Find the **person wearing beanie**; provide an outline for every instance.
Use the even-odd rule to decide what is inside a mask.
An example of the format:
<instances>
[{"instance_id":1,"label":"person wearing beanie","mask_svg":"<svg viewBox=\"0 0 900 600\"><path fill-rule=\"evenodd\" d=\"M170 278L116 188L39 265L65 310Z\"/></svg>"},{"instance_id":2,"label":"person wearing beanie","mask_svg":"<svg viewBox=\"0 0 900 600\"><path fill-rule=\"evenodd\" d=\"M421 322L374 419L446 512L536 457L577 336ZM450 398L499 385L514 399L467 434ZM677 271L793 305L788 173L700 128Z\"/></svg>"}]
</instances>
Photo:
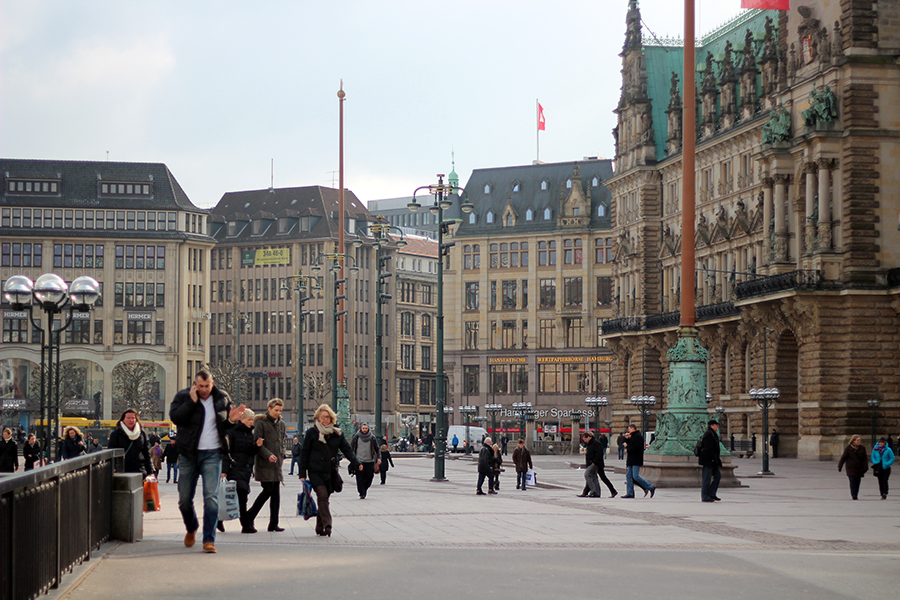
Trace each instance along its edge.
<instances>
[{"instance_id":1,"label":"person wearing beanie","mask_svg":"<svg viewBox=\"0 0 900 600\"><path fill-rule=\"evenodd\" d=\"M711 419L708 423L708 428L702 437L700 443L700 451L698 461L703 468L702 473L701 498L702 502L713 502L722 500L716 495L721 477L720 441L718 434L718 422Z\"/></svg>"},{"instance_id":2,"label":"person wearing beanie","mask_svg":"<svg viewBox=\"0 0 900 600\"><path fill-rule=\"evenodd\" d=\"M882 500L886 500L889 489L888 482L891 471L891 466L895 460L894 454L887 442L886 438L881 437L873 449L871 459L873 472L877 478L879 483L879 488Z\"/></svg>"}]
</instances>

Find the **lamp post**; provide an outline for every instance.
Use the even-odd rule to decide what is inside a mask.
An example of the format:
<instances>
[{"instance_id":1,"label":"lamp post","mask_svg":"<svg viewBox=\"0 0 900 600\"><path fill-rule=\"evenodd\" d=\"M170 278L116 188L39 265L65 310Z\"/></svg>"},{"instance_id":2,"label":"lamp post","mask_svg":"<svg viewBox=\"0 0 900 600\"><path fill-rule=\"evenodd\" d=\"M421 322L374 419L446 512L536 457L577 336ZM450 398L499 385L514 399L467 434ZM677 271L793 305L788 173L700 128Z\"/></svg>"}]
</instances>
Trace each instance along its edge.
<instances>
[{"instance_id":1,"label":"lamp post","mask_svg":"<svg viewBox=\"0 0 900 600\"><path fill-rule=\"evenodd\" d=\"M881 402L877 399L867 399L867 404L871 409L871 447L874 448L876 441L876 425L877 413L876 411Z\"/></svg>"},{"instance_id":2,"label":"lamp post","mask_svg":"<svg viewBox=\"0 0 900 600\"><path fill-rule=\"evenodd\" d=\"M502 404L493 403L491 404L485 404L485 411L491 415L492 434L496 437L496 418L497 414L502 408Z\"/></svg>"},{"instance_id":3,"label":"lamp post","mask_svg":"<svg viewBox=\"0 0 900 600\"><path fill-rule=\"evenodd\" d=\"M342 287L346 280L340 277L343 267L343 261L349 259L353 264L350 268L351 272L359 271L354 257L348 254L338 252L339 247L335 245L332 252L318 255L312 267L313 271L317 272L321 269L320 262L330 261L334 287L333 312L332 365L332 408L339 413L339 419L345 415L340 415L341 408L338 404L338 385L344 386L345 382L343 378L343 360L339 360L339 352L342 357L344 348L340 347L341 317L346 314L347 310L341 310L342 303L347 297L341 293ZM345 417L349 424L349 413Z\"/></svg>"},{"instance_id":4,"label":"lamp post","mask_svg":"<svg viewBox=\"0 0 900 600\"><path fill-rule=\"evenodd\" d=\"M14 310L26 310L33 328L41 331L41 378L40 407L44 447L48 455L55 444L49 443L48 430L54 432L58 429L60 408L59 399L60 336L71 324L75 311L89 311L100 296L98 282L89 276L77 277L70 286L57 274L48 273L41 275L34 283L27 277L19 275L10 277L3 286L4 297L12 306ZM47 314L47 325L44 329L33 316L33 301ZM54 318L65 310L68 304L68 313L65 323L57 329L53 328Z\"/></svg>"},{"instance_id":5,"label":"lamp post","mask_svg":"<svg viewBox=\"0 0 900 600\"><path fill-rule=\"evenodd\" d=\"M641 431L642 435L646 435L646 417L649 413L647 407L655 405L656 400L655 396L650 396L642 395L640 396L631 396L631 402L632 404L639 407L641 414Z\"/></svg>"},{"instance_id":6,"label":"lamp post","mask_svg":"<svg viewBox=\"0 0 900 600\"><path fill-rule=\"evenodd\" d=\"M236 314L229 315L233 328L236 315L239 323L237 327L237 344L235 357L242 368L244 365L244 361L240 358L242 357L241 334L245 330L247 318L250 314L238 310ZM234 399L238 404L242 403L241 388L241 381L239 377L236 383L236 394Z\"/></svg>"},{"instance_id":7,"label":"lamp post","mask_svg":"<svg viewBox=\"0 0 900 600\"><path fill-rule=\"evenodd\" d=\"M591 409L585 413L586 419L586 430L590 432L590 417L591 411L596 412L598 430L599 428L600 417L599 412L600 408L606 407L608 404L608 397L589 397L585 399L586 405Z\"/></svg>"},{"instance_id":8,"label":"lamp post","mask_svg":"<svg viewBox=\"0 0 900 600\"><path fill-rule=\"evenodd\" d=\"M607 419L603 421L605 423L610 434L610 443L612 442L611 435L611 425L613 421L611 419Z\"/></svg>"},{"instance_id":9,"label":"lamp post","mask_svg":"<svg viewBox=\"0 0 900 600\"><path fill-rule=\"evenodd\" d=\"M715 410L717 416L716 420L719 421L720 425L720 431L721 429L721 419L726 409L722 406L717 406L716 405Z\"/></svg>"},{"instance_id":10,"label":"lamp post","mask_svg":"<svg viewBox=\"0 0 900 600\"><path fill-rule=\"evenodd\" d=\"M571 431L571 436L572 452L577 454L581 435L580 426L580 422L583 415L583 411L576 409L571 411L570 415L572 424Z\"/></svg>"},{"instance_id":11,"label":"lamp post","mask_svg":"<svg viewBox=\"0 0 900 600\"><path fill-rule=\"evenodd\" d=\"M458 192L459 188L451 184L443 183L443 174L438 174L438 184L421 186L414 191L413 198L408 207L411 212L417 212L422 206L416 202L416 194L423 189L435 197L429 211L437 217L439 253L437 277L437 294L436 361L436 404L435 411L439 421L437 425L437 447L434 460L434 476L432 481L445 481L445 429L443 425L444 416L443 411L446 400L443 357L444 343L443 280L444 256L449 256L449 250L456 244L443 242L443 235L450 232L451 221L445 222L443 218L443 211L452 207L451 195ZM461 206L462 212L470 212L474 206L468 201Z\"/></svg>"},{"instance_id":12,"label":"lamp post","mask_svg":"<svg viewBox=\"0 0 900 600\"><path fill-rule=\"evenodd\" d=\"M769 470L769 455L768 414L770 408L776 402L780 395L778 388L754 388L749 391L752 400L755 401L762 410L762 414L763 424L762 423L763 435L762 443L763 451L763 458L761 475L770 475L774 474Z\"/></svg>"},{"instance_id":13,"label":"lamp post","mask_svg":"<svg viewBox=\"0 0 900 600\"><path fill-rule=\"evenodd\" d=\"M526 411L531 409L531 402L518 402L511 405L514 411L518 413L520 421L520 430L521 438L524 439L526 438L525 433L525 423Z\"/></svg>"},{"instance_id":14,"label":"lamp post","mask_svg":"<svg viewBox=\"0 0 900 600\"><path fill-rule=\"evenodd\" d=\"M296 323L298 334L297 361L297 386L298 408L297 431L302 437L304 421L304 376L303 369L305 357L303 350L303 326L304 318L309 312L303 310L303 305L311 298L305 295L306 289L319 289L318 283L315 277L299 274L282 278L282 291L289 291L293 288L297 293L298 305Z\"/></svg>"},{"instance_id":15,"label":"lamp post","mask_svg":"<svg viewBox=\"0 0 900 600\"><path fill-rule=\"evenodd\" d=\"M476 412L477 408L474 406L459 406L459 412L465 416L465 452L467 455L471 453L470 424L471 416Z\"/></svg>"}]
</instances>

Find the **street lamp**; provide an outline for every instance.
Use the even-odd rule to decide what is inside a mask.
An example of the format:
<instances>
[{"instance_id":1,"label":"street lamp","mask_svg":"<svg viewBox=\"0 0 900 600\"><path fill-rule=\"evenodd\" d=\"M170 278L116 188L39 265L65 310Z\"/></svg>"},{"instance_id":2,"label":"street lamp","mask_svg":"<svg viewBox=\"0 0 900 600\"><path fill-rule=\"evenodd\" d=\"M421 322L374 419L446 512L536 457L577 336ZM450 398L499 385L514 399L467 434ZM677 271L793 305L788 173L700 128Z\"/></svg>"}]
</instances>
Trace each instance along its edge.
<instances>
[{"instance_id":1,"label":"street lamp","mask_svg":"<svg viewBox=\"0 0 900 600\"><path fill-rule=\"evenodd\" d=\"M880 401L877 399L867 399L867 404L871 409L871 447L874 448L876 441L876 423L877 415L876 410L880 404Z\"/></svg>"},{"instance_id":2,"label":"street lamp","mask_svg":"<svg viewBox=\"0 0 900 600\"><path fill-rule=\"evenodd\" d=\"M608 404L608 398L604 397L589 397L584 400L590 410L585 413L586 421L586 430L590 432L590 420L591 410L596 413L597 419L597 425L599 430L599 412L600 408L606 407Z\"/></svg>"},{"instance_id":3,"label":"street lamp","mask_svg":"<svg viewBox=\"0 0 900 600\"><path fill-rule=\"evenodd\" d=\"M496 436L496 418L497 414L502 408L502 404L486 404L484 408L491 416L492 433Z\"/></svg>"},{"instance_id":4,"label":"street lamp","mask_svg":"<svg viewBox=\"0 0 900 600\"><path fill-rule=\"evenodd\" d=\"M762 471L758 474L765 475L770 475L774 474L769 470L769 451L768 416L769 410L779 398L781 392L776 388L754 388L749 391L752 400L755 401L762 410L763 416L763 422L762 426L763 432L763 438L762 442L763 454Z\"/></svg>"},{"instance_id":5,"label":"street lamp","mask_svg":"<svg viewBox=\"0 0 900 600\"><path fill-rule=\"evenodd\" d=\"M571 439L572 447L572 452L574 453L578 452L579 443L581 434L580 427L580 422L583 415L583 411L577 409L570 411L570 415L572 423Z\"/></svg>"},{"instance_id":6,"label":"street lamp","mask_svg":"<svg viewBox=\"0 0 900 600\"><path fill-rule=\"evenodd\" d=\"M467 455L471 453L470 424L471 416L477 411L477 407L473 406L459 406L459 412L465 416L465 452Z\"/></svg>"},{"instance_id":7,"label":"street lamp","mask_svg":"<svg viewBox=\"0 0 900 600\"><path fill-rule=\"evenodd\" d=\"M237 327L237 346L235 356L239 364L243 369L244 363L242 357L241 334L246 328L246 324L249 314L238 310L235 316L235 314L230 315L230 321L233 328L236 315L239 323ZM238 404L242 403L241 388L241 378L238 376L236 384L236 394L234 399Z\"/></svg>"},{"instance_id":8,"label":"street lamp","mask_svg":"<svg viewBox=\"0 0 900 600\"><path fill-rule=\"evenodd\" d=\"M514 411L518 413L520 420L520 428L521 438L524 439L526 438L525 431L525 423L526 411L531 410L531 402L518 402L516 403L512 403L512 407Z\"/></svg>"},{"instance_id":9,"label":"street lamp","mask_svg":"<svg viewBox=\"0 0 900 600\"><path fill-rule=\"evenodd\" d=\"M297 292L298 305L297 314L295 321L298 333L297 362L297 384L298 406L297 433L302 436L304 421L304 375L303 370L305 355L303 348L303 329L304 317L310 313L303 310L303 305L311 298L305 295L306 289L320 289L316 277L299 274L282 278L282 291L288 292L292 289Z\"/></svg>"},{"instance_id":10,"label":"street lamp","mask_svg":"<svg viewBox=\"0 0 900 600\"><path fill-rule=\"evenodd\" d=\"M719 423L720 431L721 429L721 422L722 416L725 412L725 408L722 406L717 406L716 405L715 410L717 417L716 419Z\"/></svg>"},{"instance_id":11,"label":"street lamp","mask_svg":"<svg viewBox=\"0 0 900 600\"><path fill-rule=\"evenodd\" d=\"M100 284L93 278L86 276L77 277L70 286L59 275L49 273L41 275L34 283L26 276L18 275L10 277L3 286L4 297L14 310L26 310L33 328L41 331L41 377L40 408L44 446L48 453L56 446L48 441L48 430L57 431L59 423L60 347L62 334L71 324L75 311L90 311L100 296ZM33 302L47 314L47 328L41 327L34 317ZM53 330L54 317L65 310L68 304L68 313L65 324Z\"/></svg>"},{"instance_id":12,"label":"street lamp","mask_svg":"<svg viewBox=\"0 0 900 600\"><path fill-rule=\"evenodd\" d=\"M442 174L438 174L438 183L426 186L421 186L414 191L413 198L408 207L411 212L417 212L422 206L416 202L416 194L421 190L428 190L428 193L434 196L433 204L429 208L430 212L437 217L439 253L437 277L437 291L436 366L436 414L439 421L437 425L437 449L435 453L434 476L432 481L445 481L445 433L443 408L446 401L443 356L444 334L443 293L443 278L444 256L449 256L449 250L456 244L443 242L443 235L450 232L451 221L444 222L443 211L452 207L451 195L458 192L459 188L451 183L444 184ZM460 206L464 212L470 212L473 207L469 201Z\"/></svg>"},{"instance_id":13,"label":"street lamp","mask_svg":"<svg viewBox=\"0 0 900 600\"><path fill-rule=\"evenodd\" d=\"M639 407L641 414L641 423L642 427L641 431L642 435L646 435L646 418L649 413L647 407L655 405L656 400L655 396L650 396L642 395L640 396L631 396L631 402L632 404Z\"/></svg>"},{"instance_id":14,"label":"street lamp","mask_svg":"<svg viewBox=\"0 0 900 600\"><path fill-rule=\"evenodd\" d=\"M403 231L390 224L385 217L380 215L368 226L374 237L376 246L376 266L377 272L376 295L376 314L375 333L376 337L375 356L375 416L376 438L382 434L383 382L383 305L387 304L392 298L391 294L387 293L387 281L392 275L386 268L391 256L384 252L384 248L391 242L390 234L392 230L400 234L400 239L395 242L398 247L404 247L407 243L403 238ZM353 244L358 249L363 243L358 239Z\"/></svg>"},{"instance_id":15,"label":"street lamp","mask_svg":"<svg viewBox=\"0 0 900 600\"><path fill-rule=\"evenodd\" d=\"M332 364L332 408L339 413L339 420L343 416L349 421L349 414L345 415L340 415L341 410L338 404L338 385L345 385L343 374L343 360L339 360L339 353L343 356L343 348L339 348L339 335L341 323L341 317L346 314L347 310L341 310L342 304L347 297L341 293L342 287L346 280L340 277L343 261L349 259L353 264L350 268L351 272L359 271L354 257L348 254L338 252L338 247L336 243L332 252L318 255L311 269L317 273L321 269L320 262L331 261L330 269L333 275L334 286L333 315Z\"/></svg>"}]
</instances>

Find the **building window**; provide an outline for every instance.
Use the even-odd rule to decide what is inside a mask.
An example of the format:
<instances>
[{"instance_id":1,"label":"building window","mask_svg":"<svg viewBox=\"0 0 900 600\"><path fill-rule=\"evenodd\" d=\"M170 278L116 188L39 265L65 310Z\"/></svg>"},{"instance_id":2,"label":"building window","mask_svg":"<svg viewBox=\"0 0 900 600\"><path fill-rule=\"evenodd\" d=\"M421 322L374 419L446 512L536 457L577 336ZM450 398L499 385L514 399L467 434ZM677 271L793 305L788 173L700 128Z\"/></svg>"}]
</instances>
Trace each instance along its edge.
<instances>
[{"instance_id":1,"label":"building window","mask_svg":"<svg viewBox=\"0 0 900 600\"><path fill-rule=\"evenodd\" d=\"M612 304L612 277L597 277L597 301L598 305L605 306Z\"/></svg>"},{"instance_id":2,"label":"building window","mask_svg":"<svg viewBox=\"0 0 900 600\"><path fill-rule=\"evenodd\" d=\"M148 197L152 195L152 183L146 183L124 182L120 183L106 182L100 182L100 194L104 196L112 196L121 197L125 196L132 197Z\"/></svg>"},{"instance_id":3,"label":"building window","mask_svg":"<svg viewBox=\"0 0 900 600\"><path fill-rule=\"evenodd\" d=\"M465 322L465 349L470 350L478 349L478 344L479 322Z\"/></svg>"},{"instance_id":4,"label":"building window","mask_svg":"<svg viewBox=\"0 0 900 600\"><path fill-rule=\"evenodd\" d=\"M464 259L464 269L478 269L480 266L480 246L476 244L474 245L465 245L463 249Z\"/></svg>"},{"instance_id":5,"label":"building window","mask_svg":"<svg viewBox=\"0 0 900 600\"><path fill-rule=\"evenodd\" d=\"M560 369L562 365L558 364L538 364L538 391L541 393L560 393Z\"/></svg>"},{"instance_id":6,"label":"building window","mask_svg":"<svg viewBox=\"0 0 900 600\"><path fill-rule=\"evenodd\" d=\"M429 338L431 337L431 315L425 314L422 317L421 333L422 337ZM368 326L368 314L366 314L366 323Z\"/></svg>"},{"instance_id":7,"label":"building window","mask_svg":"<svg viewBox=\"0 0 900 600\"><path fill-rule=\"evenodd\" d=\"M556 241L543 241L538 242L539 266L556 266Z\"/></svg>"},{"instance_id":8,"label":"building window","mask_svg":"<svg viewBox=\"0 0 900 600\"><path fill-rule=\"evenodd\" d=\"M526 279L521 280L522 292L522 307L523 309L528 307L528 280Z\"/></svg>"},{"instance_id":9,"label":"building window","mask_svg":"<svg viewBox=\"0 0 900 600\"><path fill-rule=\"evenodd\" d=\"M491 392L504 394L509 392L509 380L508 365L491 365L491 369L490 373L491 377Z\"/></svg>"},{"instance_id":10,"label":"building window","mask_svg":"<svg viewBox=\"0 0 900 600\"><path fill-rule=\"evenodd\" d=\"M540 325L539 334L539 348L553 348L553 338L555 330L555 319L541 319L539 325Z\"/></svg>"},{"instance_id":11,"label":"building window","mask_svg":"<svg viewBox=\"0 0 900 600\"><path fill-rule=\"evenodd\" d=\"M113 344L118 345L124 344L123 324L123 320L114 320L114 333Z\"/></svg>"},{"instance_id":12,"label":"building window","mask_svg":"<svg viewBox=\"0 0 900 600\"><path fill-rule=\"evenodd\" d=\"M512 320L504 320L501 324L501 341L503 349L512 349L516 347L515 341L516 321Z\"/></svg>"},{"instance_id":13,"label":"building window","mask_svg":"<svg viewBox=\"0 0 900 600\"><path fill-rule=\"evenodd\" d=\"M540 188L542 191L546 191L548 188L548 182L546 179L541 181Z\"/></svg>"},{"instance_id":14,"label":"building window","mask_svg":"<svg viewBox=\"0 0 900 600\"><path fill-rule=\"evenodd\" d=\"M10 318L5 316L3 323L2 343L27 343L28 319Z\"/></svg>"},{"instance_id":15,"label":"building window","mask_svg":"<svg viewBox=\"0 0 900 600\"><path fill-rule=\"evenodd\" d=\"M31 180L7 179L7 192L15 194L26 193L30 195L45 194L57 194L59 190L59 180Z\"/></svg>"},{"instance_id":16,"label":"building window","mask_svg":"<svg viewBox=\"0 0 900 600\"><path fill-rule=\"evenodd\" d=\"M525 216L525 220L531 222L529 221L533 221L534 214L533 210L529 208L529 209L526 210Z\"/></svg>"},{"instance_id":17,"label":"building window","mask_svg":"<svg viewBox=\"0 0 900 600\"><path fill-rule=\"evenodd\" d=\"M422 370L432 370L431 350L431 346L421 346L421 366Z\"/></svg>"},{"instance_id":18,"label":"building window","mask_svg":"<svg viewBox=\"0 0 900 600\"><path fill-rule=\"evenodd\" d=\"M515 309L517 302L517 280L504 280L502 283L502 309Z\"/></svg>"},{"instance_id":19,"label":"building window","mask_svg":"<svg viewBox=\"0 0 900 600\"><path fill-rule=\"evenodd\" d=\"M99 345L103 345L103 321L100 319L95 319L93 323L93 344Z\"/></svg>"},{"instance_id":20,"label":"building window","mask_svg":"<svg viewBox=\"0 0 900 600\"><path fill-rule=\"evenodd\" d=\"M467 282L465 285L465 310L478 310L479 306L479 282Z\"/></svg>"},{"instance_id":21,"label":"building window","mask_svg":"<svg viewBox=\"0 0 900 600\"><path fill-rule=\"evenodd\" d=\"M398 384L399 404L415 404L415 379L399 379Z\"/></svg>"},{"instance_id":22,"label":"building window","mask_svg":"<svg viewBox=\"0 0 900 600\"><path fill-rule=\"evenodd\" d=\"M566 346L568 348L578 348L582 346L582 318L564 318L564 323Z\"/></svg>"},{"instance_id":23,"label":"building window","mask_svg":"<svg viewBox=\"0 0 900 600\"><path fill-rule=\"evenodd\" d=\"M431 379L422 379L420 382L420 392L419 403L425 405L434 405L436 396L435 393L435 380Z\"/></svg>"},{"instance_id":24,"label":"building window","mask_svg":"<svg viewBox=\"0 0 900 600\"><path fill-rule=\"evenodd\" d=\"M471 212L470 214L469 212L468 223L472 225L476 224L477 220L477 216L475 212Z\"/></svg>"},{"instance_id":25,"label":"building window","mask_svg":"<svg viewBox=\"0 0 900 600\"><path fill-rule=\"evenodd\" d=\"M497 292L497 281L490 281L490 310L496 310L498 305Z\"/></svg>"},{"instance_id":26,"label":"building window","mask_svg":"<svg viewBox=\"0 0 900 600\"><path fill-rule=\"evenodd\" d=\"M414 320L415 322L414 314L410 312L404 312L400 314L401 320L401 335L411 337L415 335L414 328Z\"/></svg>"},{"instance_id":27,"label":"building window","mask_svg":"<svg viewBox=\"0 0 900 600\"><path fill-rule=\"evenodd\" d=\"M598 218L602 218L606 216L607 210L606 206L603 202L599 202L597 208L597 216Z\"/></svg>"},{"instance_id":28,"label":"building window","mask_svg":"<svg viewBox=\"0 0 900 600\"><path fill-rule=\"evenodd\" d=\"M552 218L552 212L550 208L545 208L544 210L543 217L545 221L550 221Z\"/></svg>"},{"instance_id":29,"label":"building window","mask_svg":"<svg viewBox=\"0 0 900 600\"><path fill-rule=\"evenodd\" d=\"M583 241L580 239L564 239L564 264L569 265L582 263L582 247Z\"/></svg>"},{"instance_id":30,"label":"building window","mask_svg":"<svg viewBox=\"0 0 900 600\"><path fill-rule=\"evenodd\" d=\"M90 321L88 320L75 319L71 321L70 326L66 329L65 338L65 344L87 344L91 343L90 338Z\"/></svg>"},{"instance_id":31,"label":"building window","mask_svg":"<svg viewBox=\"0 0 900 600\"><path fill-rule=\"evenodd\" d=\"M490 194L491 192L491 188L490 184L485 184L484 189L484 194Z\"/></svg>"},{"instance_id":32,"label":"building window","mask_svg":"<svg viewBox=\"0 0 900 600\"><path fill-rule=\"evenodd\" d=\"M552 279L540 279L540 301L539 308L556 308L556 280L551 278Z\"/></svg>"},{"instance_id":33,"label":"building window","mask_svg":"<svg viewBox=\"0 0 900 600\"><path fill-rule=\"evenodd\" d=\"M488 211L486 214L486 223L491 225L494 221L494 215L493 211Z\"/></svg>"},{"instance_id":34,"label":"building window","mask_svg":"<svg viewBox=\"0 0 900 600\"><path fill-rule=\"evenodd\" d=\"M582 306L583 286L581 277L568 277L564 279L564 297L565 307Z\"/></svg>"},{"instance_id":35,"label":"building window","mask_svg":"<svg viewBox=\"0 0 900 600\"><path fill-rule=\"evenodd\" d=\"M479 394L479 366L475 365L467 365L463 367L464 369L464 393L466 396Z\"/></svg>"},{"instance_id":36,"label":"building window","mask_svg":"<svg viewBox=\"0 0 900 600\"><path fill-rule=\"evenodd\" d=\"M595 250L595 264L603 264L612 262L613 258L613 238L597 238L594 240Z\"/></svg>"},{"instance_id":37,"label":"building window","mask_svg":"<svg viewBox=\"0 0 900 600\"><path fill-rule=\"evenodd\" d=\"M421 294L422 304L429 306L433 304L432 292L432 288L430 284L421 284Z\"/></svg>"},{"instance_id":38,"label":"building window","mask_svg":"<svg viewBox=\"0 0 900 600\"><path fill-rule=\"evenodd\" d=\"M126 342L127 344L142 345L149 345L153 344L153 336L152 323L149 321L133 320L129 320L127 327L128 328Z\"/></svg>"}]
</instances>

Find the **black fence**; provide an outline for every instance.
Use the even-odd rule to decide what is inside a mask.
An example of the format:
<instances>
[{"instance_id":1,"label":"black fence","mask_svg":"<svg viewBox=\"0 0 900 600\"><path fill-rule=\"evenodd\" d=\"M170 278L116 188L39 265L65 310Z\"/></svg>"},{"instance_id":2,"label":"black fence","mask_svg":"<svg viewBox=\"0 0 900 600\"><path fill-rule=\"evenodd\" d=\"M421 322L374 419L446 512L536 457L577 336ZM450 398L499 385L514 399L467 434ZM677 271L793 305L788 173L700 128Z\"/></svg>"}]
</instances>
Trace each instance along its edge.
<instances>
[{"instance_id":1,"label":"black fence","mask_svg":"<svg viewBox=\"0 0 900 600\"><path fill-rule=\"evenodd\" d=\"M121 449L98 452L0 478L0 530L3 534L3 541L0 545L0 600L34 599L59 586L62 575L90 557L90 552L109 539L111 533L112 493L114 461L123 454Z\"/></svg>"}]
</instances>

